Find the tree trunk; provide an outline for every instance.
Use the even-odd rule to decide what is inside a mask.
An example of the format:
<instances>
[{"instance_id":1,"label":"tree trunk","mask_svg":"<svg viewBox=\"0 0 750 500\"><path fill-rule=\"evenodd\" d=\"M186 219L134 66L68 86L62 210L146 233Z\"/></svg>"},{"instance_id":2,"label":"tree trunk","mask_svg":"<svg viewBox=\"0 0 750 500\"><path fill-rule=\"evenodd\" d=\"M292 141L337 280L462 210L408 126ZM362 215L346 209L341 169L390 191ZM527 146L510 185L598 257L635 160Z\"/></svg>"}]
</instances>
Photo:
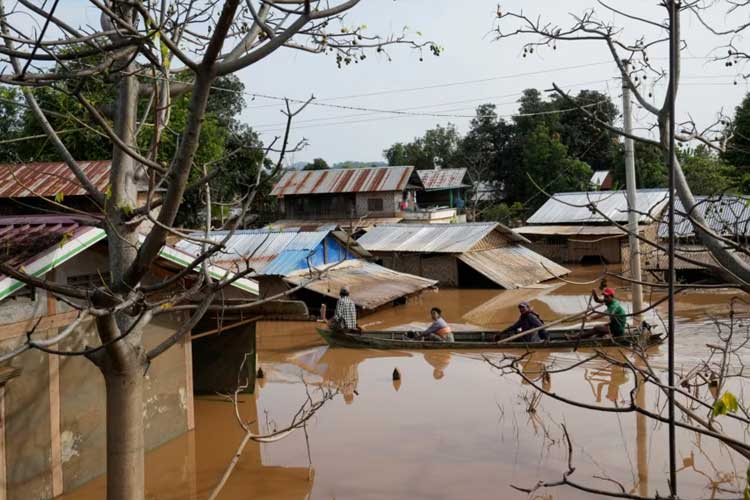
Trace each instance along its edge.
<instances>
[{"instance_id":1,"label":"tree trunk","mask_svg":"<svg viewBox=\"0 0 750 500\"><path fill-rule=\"evenodd\" d=\"M102 369L106 385L107 466L106 473L107 500L141 500L145 497L144 474L144 437L143 414L143 388L144 384L143 367L136 356L129 356L125 369L116 369L107 363Z\"/></svg>"}]
</instances>

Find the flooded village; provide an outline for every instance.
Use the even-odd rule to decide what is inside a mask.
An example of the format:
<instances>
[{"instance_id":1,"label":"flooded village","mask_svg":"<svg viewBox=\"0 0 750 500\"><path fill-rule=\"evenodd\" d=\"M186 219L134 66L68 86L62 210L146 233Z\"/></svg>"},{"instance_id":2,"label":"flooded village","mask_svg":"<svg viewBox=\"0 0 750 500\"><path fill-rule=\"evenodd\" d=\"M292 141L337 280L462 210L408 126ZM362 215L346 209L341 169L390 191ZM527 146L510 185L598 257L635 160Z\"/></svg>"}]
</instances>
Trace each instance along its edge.
<instances>
[{"instance_id":1,"label":"flooded village","mask_svg":"<svg viewBox=\"0 0 750 500\"><path fill-rule=\"evenodd\" d=\"M475 11L441 0L439 16L412 5L374 6L372 1L260 0L56 3L0 2L0 500L291 499L607 498L724 500L750 498L750 406L746 384L750 337L750 92L741 73L747 57L740 40L750 8L742 3L632 5L626 13L606 4L577 0L564 8L582 16L532 2L522 10L485 2ZM701 57L694 46L730 47ZM584 81L595 70L603 80Z\"/></svg>"}]
</instances>

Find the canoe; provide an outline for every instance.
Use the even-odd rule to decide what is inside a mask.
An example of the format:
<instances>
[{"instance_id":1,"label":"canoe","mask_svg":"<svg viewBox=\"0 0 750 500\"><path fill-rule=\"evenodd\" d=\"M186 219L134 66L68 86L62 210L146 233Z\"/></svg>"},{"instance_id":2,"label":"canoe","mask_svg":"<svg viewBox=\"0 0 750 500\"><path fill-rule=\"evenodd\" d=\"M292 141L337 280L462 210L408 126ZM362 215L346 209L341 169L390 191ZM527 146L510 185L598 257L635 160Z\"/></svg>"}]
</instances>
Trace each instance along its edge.
<instances>
[{"instance_id":1,"label":"canoe","mask_svg":"<svg viewBox=\"0 0 750 500\"><path fill-rule=\"evenodd\" d=\"M330 347L386 349L445 349L450 350L473 349L487 350L526 349L557 349L630 346L639 342L641 337L638 330L632 329L634 333L615 338L595 338L576 340L568 340L565 334L578 334L581 330L579 325L572 327L555 327L547 330L550 336L549 341L535 342L514 341L498 344L492 340L500 331L482 331L454 332L455 343L420 340L414 340L407 337L410 332L401 330L391 331L367 331L360 333L348 333L319 328L318 332ZM652 332L645 337L648 346L663 342L662 334ZM591 331L589 327L583 331Z\"/></svg>"}]
</instances>

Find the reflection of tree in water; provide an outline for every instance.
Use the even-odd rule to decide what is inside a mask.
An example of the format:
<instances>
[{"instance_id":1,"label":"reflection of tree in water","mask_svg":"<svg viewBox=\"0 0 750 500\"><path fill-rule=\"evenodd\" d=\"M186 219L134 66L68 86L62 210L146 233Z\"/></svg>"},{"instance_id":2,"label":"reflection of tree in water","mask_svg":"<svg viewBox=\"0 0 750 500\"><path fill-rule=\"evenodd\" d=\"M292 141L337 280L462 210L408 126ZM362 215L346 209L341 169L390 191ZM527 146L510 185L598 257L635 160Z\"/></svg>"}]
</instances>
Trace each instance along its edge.
<instances>
[{"instance_id":1,"label":"reflection of tree in water","mask_svg":"<svg viewBox=\"0 0 750 500\"><path fill-rule=\"evenodd\" d=\"M424 353L424 358L427 363L433 367L433 376L435 380L441 380L444 376L444 371L450 363L451 355L449 352L442 352L437 350Z\"/></svg>"}]
</instances>

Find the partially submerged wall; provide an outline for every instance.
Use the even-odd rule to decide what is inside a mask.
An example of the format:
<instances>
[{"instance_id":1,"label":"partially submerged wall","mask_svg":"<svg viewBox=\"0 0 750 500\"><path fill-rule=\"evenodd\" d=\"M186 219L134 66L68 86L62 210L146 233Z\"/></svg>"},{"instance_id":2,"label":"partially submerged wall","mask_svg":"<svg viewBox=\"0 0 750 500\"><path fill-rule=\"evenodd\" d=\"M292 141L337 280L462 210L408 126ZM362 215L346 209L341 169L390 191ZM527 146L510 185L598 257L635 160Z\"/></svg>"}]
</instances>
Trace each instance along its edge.
<instances>
[{"instance_id":1,"label":"partially submerged wall","mask_svg":"<svg viewBox=\"0 0 750 500\"><path fill-rule=\"evenodd\" d=\"M426 278L437 280L440 286L451 287L457 287L459 283L458 276L458 269L456 258L453 254L429 254L386 252L373 252L373 256L377 262L386 267L401 272L412 274Z\"/></svg>"},{"instance_id":2,"label":"partially submerged wall","mask_svg":"<svg viewBox=\"0 0 750 500\"><path fill-rule=\"evenodd\" d=\"M23 354L6 363L21 370L21 374L0 388L0 399L4 404L4 418L0 407L0 478L5 473L7 479L0 484L0 498L16 499L49 498L75 489L87 481L105 472L106 456L106 415L104 381L98 369L83 356L61 357L34 350ZM144 414L146 448L151 449L193 428L192 363L189 338L166 352L152 363L145 378ZM24 294L0 302L0 352L5 352L19 345L35 325L34 338L48 338L55 335L75 318L76 312L56 300L49 300L43 290L37 290L35 294ZM143 334L146 348L154 346L172 334L179 319L164 315L148 324ZM69 351L99 344L92 322L87 322L69 338L52 348ZM77 258L59 268L55 280L65 282L72 276L95 272L96 266L86 266ZM93 263L98 258L86 252Z\"/></svg>"}]
</instances>

